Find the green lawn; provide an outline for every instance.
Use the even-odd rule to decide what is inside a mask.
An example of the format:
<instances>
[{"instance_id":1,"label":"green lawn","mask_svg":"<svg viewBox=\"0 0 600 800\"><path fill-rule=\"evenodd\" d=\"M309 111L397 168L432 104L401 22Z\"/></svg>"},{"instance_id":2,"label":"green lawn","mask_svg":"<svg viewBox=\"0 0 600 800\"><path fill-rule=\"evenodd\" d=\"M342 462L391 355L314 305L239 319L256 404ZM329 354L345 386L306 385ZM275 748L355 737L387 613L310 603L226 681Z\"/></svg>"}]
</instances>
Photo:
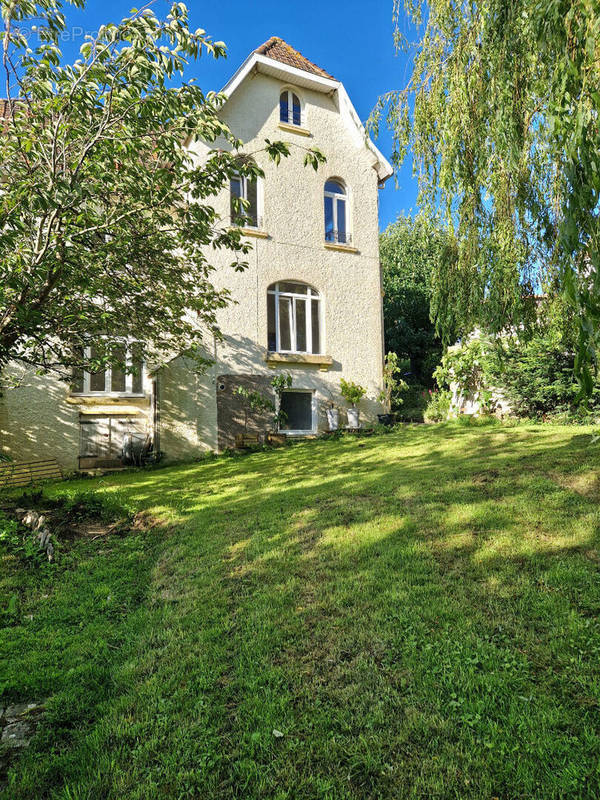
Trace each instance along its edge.
<instances>
[{"instance_id":1,"label":"green lawn","mask_svg":"<svg viewBox=\"0 0 600 800\"><path fill-rule=\"evenodd\" d=\"M599 444L592 445L589 427L413 426L388 436L303 443L272 452L52 486L48 495L71 495L94 487L114 504L132 511L146 510L153 526L122 536L64 544L56 567L36 571L5 556L0 563L0 601L20 591L20 620L0 630L0 702L50 696L47 715L30 748L13 767L5 797L77 800L175 798L353 799L360 798L595 798L600 796L600 643Z\"/></svg>"}]
</instances>

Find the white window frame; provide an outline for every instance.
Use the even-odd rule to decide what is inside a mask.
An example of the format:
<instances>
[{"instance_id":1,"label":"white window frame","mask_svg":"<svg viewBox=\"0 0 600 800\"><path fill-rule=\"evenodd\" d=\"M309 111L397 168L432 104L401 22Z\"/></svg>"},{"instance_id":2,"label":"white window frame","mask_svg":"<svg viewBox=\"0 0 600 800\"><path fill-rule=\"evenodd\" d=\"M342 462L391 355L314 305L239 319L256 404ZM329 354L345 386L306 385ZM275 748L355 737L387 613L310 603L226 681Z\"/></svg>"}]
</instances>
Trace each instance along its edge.
<instances>
[{"instance_id":1,"label":"white window frame","mask_svg":"<svg viewBox=\"0 0 600 800\"><path fill-rule=\"evenodd\" d=\"M290 392L309 394L311 395L311 413L312 411L311 422L312 426L310 429L302 430L292 430L284 428L278 425L279 432L291 436L301 436L313 434L317 432L318 418L318 413L316 393L314 390L294 387L295 388L287 388L282 391L282 394ZM279 395L276 402L276 412L279 413L281 404Z\"/></svg>"},{"instance_id":2,"label":"white window frame","mask_svg":"<svg viewBox=\"0 0 600 800\"><path fill-rule=\"evenodd\" d=\"M145 361L142 360L141 371L142 391L133 393L133 373L126 371L125 378L125 392L119 391L116 392L111 390L112 380L112 368L108 363L104 370L105 376L105 391L94 391L90 390L91 373L87 370L83 370L83 392L72 392L73 395L80 396L100 396L104 397L108 396L117 397L145 397ZM126 369L130 368L133 364L132 353L132 347L136 342L125 342L126 352ZM92 347L87 345L84 349L84 359L90 359Z\"/></svg>"},{"instance_id":3,"label":"white window frame","mask_svg":"<svg viewBox=\"0 0 600 800\"><path fill-rule=\"evenodd\" d=\"M344 188L344 193L336 192L331 192L324 188L324 198L330 198L332 201L333 223L333 229L334 237L331 241L327 239L327 234L325 218L325 208L323 207L325 229L324 234L326 242L339 243L338 208L338 200L343 199L345 212L345 240L344 244L351 243L352 237L350 227L349 204L349 193L346 185L341 179L335 178L330 178L325 182L325 186L329 182L335 182L340 184Z\"/></svg>"},{"instance_id":4,"label":"white window frame","mask_svg":"<svg viewBox=\"0 0 600 800\"><path fill-rule=\"evenodd\" d=\"M323 301L322 295L310 286L299 281L290 280L277 282L267 289L267 294L274 296L275 314L276 353L324 355L325 351L324 346ZM285 350L281 348L281 340L279 310L279 301L282 297L291 299L290 330L290 342L293 349ZM296 350L296 306L297 300L305 301L306 309L306 350ZM313 353L312 344L312 299L318 302L318 322L320 346L320 353ZM283 291L279 289L280 283L298 283L306 286L307 290L306 294Z\"/></svg>"},{"instance_id":5,"label":"white window frame","mask_svg":"<svg viewBox=\"0 0 600 800\"><path fill-rule=\"evenodd\" d=\"M258 175L255 179L257 188L257 224L253 225L246 222L241 227L244 229L259 230L263 230L263 181ZM248 201L248 181L251 179L247 176L243 176L236 172L234 177L241 182L241 199ZM238 224L231 215L231 185L230 188L230 209L231 223L236 225ZM246 209L241 209L239 215L246 213Z\"/></svg>"},{"instance_id":6,"label":"white window frame","mask_svg":"<svg viewBox=\"0 0 600 800\"><path fill-rule=\"evenodd\" d=\"M301 128L306 127L305 110L305 105L302 96L295 87L285 86L281 88L279 95L279 102L278 106L280 123L282 123ZM287 92L288 100L288 120L281 120L281 95ZM298 99L300 106L300 122L297 124L293 122L293 97L294 93Z\"/></svg>"}]
</instances>

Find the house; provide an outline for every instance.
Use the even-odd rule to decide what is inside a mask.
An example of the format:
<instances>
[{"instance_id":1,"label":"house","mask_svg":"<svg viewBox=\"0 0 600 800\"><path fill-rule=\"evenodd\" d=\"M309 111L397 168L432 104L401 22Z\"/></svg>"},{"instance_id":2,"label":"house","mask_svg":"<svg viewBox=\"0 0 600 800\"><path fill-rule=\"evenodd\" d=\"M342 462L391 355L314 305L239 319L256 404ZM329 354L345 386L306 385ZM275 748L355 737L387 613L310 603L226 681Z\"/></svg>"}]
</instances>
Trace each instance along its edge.
<instances>
[{"instance_id":1,"label":"house","mask_svg":"<svg viewBox=\"0 0 600 800\"><path fill-rule=\"evenodd\" d=\"M330 404L344 405L338 391L341 377L364 385L368 391L360 406L364 421L372 421L380 408L375 398L382 385L383 337L381 282L378 246L378 191L393 170L367 136L342 84L277 37L272 37L248 57L223 89L228 99L222 110L223 118L266 174L261 180L235 179L213 202L224 223L242 225L244 237L254 246L243 274L230 269L231 253L210 252L216 286L229 289L233 302L218 313L223 339L206 338L206 356L213 362L204 374L198 374L183 354L157 370L141 362L134 345L128 348L128 361L139 368L132 375L110 370L81 376L71 388L51 376L26 375L18 388L7 390L0 399L0 450L16 459L55 457L67 470L119 464L125 434L150 436L168 461L191 458L206 450L219 451L234 445L236 435L244 430L244 411L236 388L241 385L273 396L272 375L283 372L292 374L292 387L282 393L281 403L287 417L281 428L290 437L314 434L327 428L326 411ZM264 139L289 141L292 154L277 166L264 153ZM324 153L328 161L316 171L303 165L305 149L314 145ZM250 418L248 430L263 430L272 423L272 413ZM198 143L188 145L200 162L207 157L209 146ZM235 195L249 201L241 219L232 200Z\"/></svg>"}]
</instances>

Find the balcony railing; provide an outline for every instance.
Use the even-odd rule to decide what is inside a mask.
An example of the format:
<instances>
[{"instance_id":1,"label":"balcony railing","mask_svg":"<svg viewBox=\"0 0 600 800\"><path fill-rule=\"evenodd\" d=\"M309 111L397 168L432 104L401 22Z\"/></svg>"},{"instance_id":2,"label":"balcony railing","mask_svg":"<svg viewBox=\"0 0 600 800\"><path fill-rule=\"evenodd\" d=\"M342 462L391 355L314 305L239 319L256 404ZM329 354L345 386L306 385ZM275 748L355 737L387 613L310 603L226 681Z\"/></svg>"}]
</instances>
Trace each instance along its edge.
<instances>
[{"instance_id":1,"label":"balcony railing","mask_svg":"<svg viewBox=\"0 0 600 800\"><path fill-rule=\"evenodd\" d=\"M239 215L231 219L232 226L243 228L250 228L259 230L263 230L263 216L245 215Z\"/></svg>"},{"instance_id":2,"label":"balcony railing","mask_svg":"<svg viewBox=\"0 0 600 800\"><path fill-rule=\"evenodd\" d=\"M286 113L284 110L280 110L280 122L286 123L292 125L299 127L303 127L303 118L302 113L297 111L295 112L290 109Z\"/></svg>"},{"instance_id":3,"label":"balcony railing","mask_svg":"<svg viewBox=\"0 0 600 800\"><path fill-rule=\"evenodd\" d=\"M329 243L344 244L348 244L348 245L352 243L352 237L350 233L346 231L338 231L334 230L332 231L327 231L325 235L325 241Z\"/></svg>"}]
</instances>

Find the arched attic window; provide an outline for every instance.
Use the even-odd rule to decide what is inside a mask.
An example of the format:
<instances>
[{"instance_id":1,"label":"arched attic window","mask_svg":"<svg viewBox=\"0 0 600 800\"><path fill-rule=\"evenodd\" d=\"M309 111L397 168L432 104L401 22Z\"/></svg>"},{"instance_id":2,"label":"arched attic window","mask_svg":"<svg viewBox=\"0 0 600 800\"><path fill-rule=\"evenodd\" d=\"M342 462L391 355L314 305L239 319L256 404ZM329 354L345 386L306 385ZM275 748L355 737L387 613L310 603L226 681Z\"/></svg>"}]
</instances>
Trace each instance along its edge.
<instances>
[{"instance_id":1,"label":"arched attic window","mask_svg":"<svg viewBox=\"0 0 600 800\"><path fill-rule=\"evenodd\" d=\"M325 241L344 244L349 244L351 239L348 222L348 203L347 192L345 187L341 180L337 179L330 179L325 183L324 192L324 207Z\"/></svg>"},{"instance_id":2,"label":"arched attic window","mask_svg":"<svg viewBox=\"0 0 600 800\"><path fill-rule=\"evenodd\" d=\"M269 352L321 354L323 345L321 296L317 290L307 284L287 281L273 284L267 289L268 347Z\"/></svg>"},{"instance_id":3,"label":"arched attic window","mask_svg":"<svg viewBox=\"0 0 600 800\"><path fill-rule=\"evenodd\" d=\"M292 89L284 89L280 95L280 121L292 125L301 126L302 122L302 112L300 100L297 94Z\"/></svg>"}]
</instances>

